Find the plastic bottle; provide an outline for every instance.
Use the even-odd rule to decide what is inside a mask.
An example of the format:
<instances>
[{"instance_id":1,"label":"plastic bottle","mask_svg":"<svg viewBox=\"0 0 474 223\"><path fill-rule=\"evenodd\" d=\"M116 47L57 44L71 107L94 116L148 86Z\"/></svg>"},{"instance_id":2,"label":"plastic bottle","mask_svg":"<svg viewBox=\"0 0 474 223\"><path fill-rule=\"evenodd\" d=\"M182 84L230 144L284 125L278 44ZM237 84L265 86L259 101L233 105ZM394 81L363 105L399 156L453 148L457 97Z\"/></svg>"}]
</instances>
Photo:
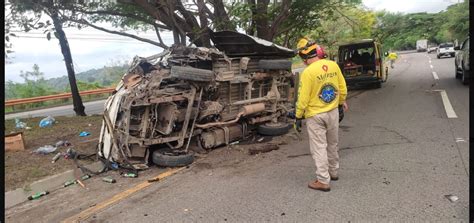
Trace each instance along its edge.
<instances>
[{"instance_id":1,"label":"plastic bottle","mask_svg":"<svg viewBox=\"0 0 474 223\"><path fill-rule=\"evenodd\" d=\"M122 176L125 177L130 178L134 178L138 177L138 175L134 173L122 173Z\"/></svg>"},{"instance_id":2,"label":"plastic bottle","mask_svg":"<svg viewBox=\"0 0 474 223\"><path fill-rule=\"evenodd\" d=\"M67 187L71 185L75 184L78 182L75 180L70 180L66 182L65 182L63 186L63 187Z\"/></svg>"},{"instance_id":3,"label":"plastic bottle","mask_svg":"<svg viewBox=\"0 0 474 223\"><path fill-rule=\"evenodd\" d=\"M28 200L32 200L37 199L50 193L47 191L42 191L44 192L39 192L33 195L30 195L28 198Z\"/></svg>"},{"instance_id":4,"label":"plastic bottle","mask_svg":"<svg viewBox=\"0 0 474 223\"><path fill-rule=\"evenodd\" d=\"M59 152L52 158L52 162L50 163L55 163L61 156L61 152Z\"/></svg>"},{"instance_id":5,"label":"plastic bottle","mask_svg":"<svg viewBox=\"0 0 474 223\"><path fill-rule=\"evenodd\" d=\"M102 178L103 181L109 183L115 183L116 182L115 179L109 177L106 177Z\"/></svg>"}]
</instances>

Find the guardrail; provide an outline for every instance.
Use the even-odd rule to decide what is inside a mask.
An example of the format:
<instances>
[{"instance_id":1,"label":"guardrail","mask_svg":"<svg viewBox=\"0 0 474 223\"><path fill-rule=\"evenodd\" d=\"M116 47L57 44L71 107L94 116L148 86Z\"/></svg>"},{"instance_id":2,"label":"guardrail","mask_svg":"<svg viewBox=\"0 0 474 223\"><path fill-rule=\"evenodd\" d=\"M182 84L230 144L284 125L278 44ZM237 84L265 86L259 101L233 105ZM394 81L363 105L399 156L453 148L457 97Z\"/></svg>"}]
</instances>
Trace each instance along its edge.
<instances>
[{"instance_id":1,"label":"guardrail","mask_svg":"<svg viewBox=\"0 0 474 223\"><path fill-rule=\"evenodd\" d=\"M64 99L73 97L71 93L62 93L60 94L52 95L35 97L31 98L13 99L5 101L5 106L12 106L31 103L41 102L59 99ZM100 94L111 93L116 89L114 88L108 88L104 89L102 89L88 90L79 92L80 96L87 95Z\"/></svg>"}]
</instances>

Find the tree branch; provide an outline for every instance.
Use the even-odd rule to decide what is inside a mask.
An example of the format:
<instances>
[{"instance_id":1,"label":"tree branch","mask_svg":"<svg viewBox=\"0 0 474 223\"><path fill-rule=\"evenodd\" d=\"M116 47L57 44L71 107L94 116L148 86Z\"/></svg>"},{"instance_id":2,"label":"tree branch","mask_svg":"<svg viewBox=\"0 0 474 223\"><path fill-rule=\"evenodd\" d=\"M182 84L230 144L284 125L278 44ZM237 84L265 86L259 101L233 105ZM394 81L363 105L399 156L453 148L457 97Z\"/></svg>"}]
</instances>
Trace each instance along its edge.
<instances>
[{"instance_id":1,"label":"tree branch","mask_svg":"<svg viewBox=\"0 0 474 223\"><path fill-rule=\"evenodd\" d=\"M132 14L128 13L119 13L121 12L102 10L90 11L80 10L81 9L75 11L90 15L97 14L105 15L118 16L126 17L135 19L135 20L150 24L154 26L156 25L157 26L162 29L172 30L171 29L171 27L165 25L159 24L154 21L150 19Z\"/></svg>"},{"instance_id":2,"label":"tree branch","mask_svg":"<svg viewBox=\"0 0 474 223\"><path fill-rule=\"evenodd\" d=\"M282 3L281 9L279 14L274 20L270 27L271 27L271 32L272 38L278 35L274 34L277 33L280 26L287 17L288 19L289 14L289 10L291 1L289 0L283 0Z\"/></svg>"},{"instance_id":3,"label":"tree branch","mask_svg":"<svg viewBox=\"0 0 474 223\"><path fill-rule=\"evenodd\" d=\"M120 35L128 37L144 42L160 47L164 49L165 49L169 48L163 43L156 42L148 39L142 38L138 36L132 34L121 32L111 30L100 27L93 24L83 19L79 20L71 19L67 19L70 21L81 24L86 25L91 27L108 33Z\"/></svg>"}]
</instances>

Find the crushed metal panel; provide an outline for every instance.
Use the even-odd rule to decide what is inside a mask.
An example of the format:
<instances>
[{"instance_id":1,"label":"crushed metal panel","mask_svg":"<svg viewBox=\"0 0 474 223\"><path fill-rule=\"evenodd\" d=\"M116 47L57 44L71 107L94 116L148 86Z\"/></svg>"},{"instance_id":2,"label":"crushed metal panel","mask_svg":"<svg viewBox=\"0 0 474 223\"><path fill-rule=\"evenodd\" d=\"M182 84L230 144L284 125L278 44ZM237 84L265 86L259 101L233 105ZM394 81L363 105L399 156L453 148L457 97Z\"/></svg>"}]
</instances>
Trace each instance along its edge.
<instances>
[{"instance_id":1,"label":"crushed metal panel","mask_svg":"<svg viewBox=\"0 0 474 223\"><path fill-rule=\"evenodd\" d=\"M175 103L167 102L163 102L165 103L160 103L158 106L158 124L157 128L156 128L159 133L166 135L170 134L172 132L175 121L177 119L178 109L177 111L177 106Z\"/></svg>"},{"instance_id":2,"label":"crushed metal panel","mask_svg":"<svg viewBox=\"0 0 474 223\"><path fill-rule=\"evenodd\" d=\"M294 50L286 48L265 40L252 36L232 31L222 31L220 32L212 32L210 36L212 41L219 50L224 51L227 56L269 56L283 58L289 58L293 57L297 54Z\"/></svg>"}]
</instances>

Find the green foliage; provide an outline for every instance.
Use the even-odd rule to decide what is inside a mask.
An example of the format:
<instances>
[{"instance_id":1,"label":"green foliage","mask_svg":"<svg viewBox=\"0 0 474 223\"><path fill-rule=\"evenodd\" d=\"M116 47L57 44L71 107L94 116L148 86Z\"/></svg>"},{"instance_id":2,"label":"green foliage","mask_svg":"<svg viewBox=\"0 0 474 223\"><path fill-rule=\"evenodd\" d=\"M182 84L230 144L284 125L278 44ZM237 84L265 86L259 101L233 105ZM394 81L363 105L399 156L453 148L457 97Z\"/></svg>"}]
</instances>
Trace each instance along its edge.
<instances>
[{"instance_id":1,"label":"green foliage","mask_svg":"<svg viewBox=\"0 0 474 223\"><path fill-rule=\"evenodd\" d=\"M48 86L46 81L44 80L43 73L39 71L39 66L35 64L33 67L33 71L26 71L28 72L21 71L20 76L24 79L25 83L15 83L11 81L7 81L5 84L5 95L6 99L21 98L25 98L48 95L56 93L56 92L52 90Z\"/></svg>"},{"instance_id":2,"label":"green foliage","mask_svg":"<svg viewBox=\"0 0 474 223\"><path fill-rule=\"evenodd\" d=\"M318 43L324 46L330 57L337 53L338 45L354 40L372 38L373 27L375 23L375 14L372 12L356 6L347 6L335 10L336 14L332 15L330 19L322 21L320 25L313 29L313 31L309 33L309 37L313 39Z\"/></svg>"},{"instance_id":3,"label":"green foliage","mask_svg":"<svg viewBox=\"0 0 474 223\"><path fill-rule=\"evenodd\" d=\"M374 36L383 42L385 51L390 49L397 50L410 50L416 48L416 41L420 39L428 39L430 43L436 45L443 42L454 42L457 38L460 42L468 36L469 28L469 12L468 1L449 6L446 11L438 13L414 13L410 14L390 13L384 11L376 13L377 21L374 32Z\"/></svg>"}]
</instances>

